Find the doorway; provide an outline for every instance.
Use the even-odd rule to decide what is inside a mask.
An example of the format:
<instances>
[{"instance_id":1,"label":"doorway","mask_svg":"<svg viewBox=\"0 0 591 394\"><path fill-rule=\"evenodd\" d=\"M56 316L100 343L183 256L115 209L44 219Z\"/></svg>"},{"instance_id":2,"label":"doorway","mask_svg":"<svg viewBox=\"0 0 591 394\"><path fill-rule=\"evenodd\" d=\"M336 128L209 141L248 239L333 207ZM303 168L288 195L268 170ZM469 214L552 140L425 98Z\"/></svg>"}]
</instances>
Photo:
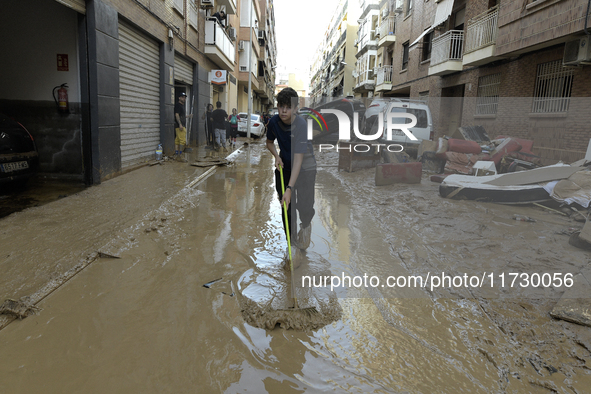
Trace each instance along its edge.
<instances>
[{"instance_id":1,"label":"doorway","mask_svg":"<svg viewBox=\"0 0 591 394\"><path fill-rule=\"evenodd\" d=\"M453 136L458 130L458 129L462 124L463 102L465 85L463 84L442 89L442 99L440 115L441 117L441 130L444 135Z\"/></svg>"}]
</instances>

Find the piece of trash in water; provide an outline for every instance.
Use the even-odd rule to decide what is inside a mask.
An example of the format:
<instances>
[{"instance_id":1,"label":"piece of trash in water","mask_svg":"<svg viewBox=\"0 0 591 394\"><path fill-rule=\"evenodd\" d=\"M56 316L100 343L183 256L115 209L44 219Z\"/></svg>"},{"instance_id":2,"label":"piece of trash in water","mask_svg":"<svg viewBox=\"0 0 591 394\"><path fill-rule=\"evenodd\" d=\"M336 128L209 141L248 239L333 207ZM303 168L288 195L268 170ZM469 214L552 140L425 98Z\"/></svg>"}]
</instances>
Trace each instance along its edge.
<instances>
[{"instance_id":1,"label":"piece of trash in water","mask_svg":"<svg viewBox=\"0 0 591 394\"><path fill-rule=\"evenodd\" d=\"M523 215L515 214L513 218L513 219L517 221L532 222L536 222L535 220L527 216Z\"/></svg>"},{"instance_id":2,"label":"piece of trash in water","mask_svg":"<svg viewBox=\"0 0 591 394\"><path fill-rule=\"evenodd\" d=\"M11 315L16 317L22 319L30 315L35 314L41 309L30 303L28 299L21 298L20 300L7 299L0 307L0 315L2 314Z\"/></svg>"},{"instance_id":3,"label":"piece of trash in water","mask_svg":"<svg viewBox=\"0 0 591 394\"><path fill-rule=\"evenodd\" d=\"M569 227L569 228L558 231L556 234L567 235L569 236L573 234L573 233L582 230L579 228L573 227Z\"/></svg>"},{"instance_id":4,"label":"piece of trash in water","mask_svg":"<svg viewBox=\"0 0 591 394\"><path fill-rule=\"evenodd\" d=\"M226 295L230 295L228 296L232 297L236 294L233 292L231 294L225 293L227 292L222 292L222 294Z\"/></svg>"},{"instance_id":5,"label":"piece of trash in water","mask_svg":"<svg viewBox=\"0 0 591 394\"><path fill-rule=\"evenodd\" d=\"M210 288L211 288L212 285L217 282L221 281L224 278L218 278L220 279L213 280L203 285L203 287Z\"/></svg>"},{"instance_id":6,"label":"piece of trash in water","mask_svg":"<svg viewBox=\"0 0 591 394\"><path fill-rule=\"evenodd\" d=\"M114 258L119 259L122 257L115 255L113 255L99 251L98 254L99 257L102 258Z\"/></svg>"}]
</instances>

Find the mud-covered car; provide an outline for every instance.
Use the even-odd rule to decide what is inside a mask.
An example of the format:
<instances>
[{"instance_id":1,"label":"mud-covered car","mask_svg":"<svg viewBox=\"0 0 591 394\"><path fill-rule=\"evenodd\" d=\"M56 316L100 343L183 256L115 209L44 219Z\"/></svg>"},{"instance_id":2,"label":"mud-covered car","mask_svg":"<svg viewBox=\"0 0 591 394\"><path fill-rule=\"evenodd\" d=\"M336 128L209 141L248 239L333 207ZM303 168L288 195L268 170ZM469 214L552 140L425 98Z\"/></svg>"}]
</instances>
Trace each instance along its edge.
<instances>
[{"instance_id":1,"label":"mud-covered car","mask_svg":"<svg viewBox=\"0 0 591 394\"><path fill-rule=\"evenodd\" d=\"M335 109L344 112L349 118L351 130L351 135L353 135L354 112L358 112L358 130L362 128L361 120L366 109L362 101L354 99L343 98L319 105L314 107L314 111L320 113L322 109ZM313 126L313 139L314 143L321 143L334 144L338 143L339 137L339 123L336 115L332 114L323 114L326 125L323 122L319 124L314 119ZM301 109L300 113L306 120L314 114L310 109Z\"/></svg>"},{"instance_id":2,"label":"mud-covered car","mask_svg":"<svg viewBox=\"0 0 591 394\"><path fill-rule=\"evenodd\" d=\"M10 182L21 183L23 184L38 171L39 164L38 153L33 138L26 128L16 121L5 115L0 114L0 184L4 184Z\"/></svg>"}]
</instances>

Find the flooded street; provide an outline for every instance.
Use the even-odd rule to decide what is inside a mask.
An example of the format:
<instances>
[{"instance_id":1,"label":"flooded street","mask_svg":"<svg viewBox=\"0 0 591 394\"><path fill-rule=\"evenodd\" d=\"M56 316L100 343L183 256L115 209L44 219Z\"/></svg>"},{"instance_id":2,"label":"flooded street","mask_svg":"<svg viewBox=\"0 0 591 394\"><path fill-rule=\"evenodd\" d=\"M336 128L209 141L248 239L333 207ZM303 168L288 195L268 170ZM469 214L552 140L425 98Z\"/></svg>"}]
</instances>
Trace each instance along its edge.
<instances>
[{"instance_id":1,"label":"flooded street","mask_svg":"<svg viewBox=\"0 0 591 394\"><path fill-rule=\"evenodd\" d=\"M289 393L293 392L394 393L587 393L591 384L591 329L551 318L548 314L565 289L549 289L528 293L517 288L494 289L361 286L296 290L318 300L333 300L338 306L340 318L317 330L267 330L247 324L242 297L288 303L289 273L281 266L286 244L273 182L273 160L260 141L236 154L235 165L219 168L194 187L182 187L206 171L180 163L143 168L62 200L1 219L1 300L29 295L91 253L102 252L88 266L38 303L39 313L11 323L0 331L0 393L92 393L117 392L172 393ZM424 176L421 184L375 187L373 168L352 173L338 172L336 154L320 154L311 247L299 260L298 279L311 267L323 275L378 276L453 275L512 272L554 272L591 273L588 253L568 245L568 237L556 233L574 224L569 219L533 208L441 199L434 184ZM511 218L518 212L536 218L536 223L517 222ZM143 201L128 198L133 188ZM53 219L63 211L63 224Z\"/></svg>"}]
</instances>

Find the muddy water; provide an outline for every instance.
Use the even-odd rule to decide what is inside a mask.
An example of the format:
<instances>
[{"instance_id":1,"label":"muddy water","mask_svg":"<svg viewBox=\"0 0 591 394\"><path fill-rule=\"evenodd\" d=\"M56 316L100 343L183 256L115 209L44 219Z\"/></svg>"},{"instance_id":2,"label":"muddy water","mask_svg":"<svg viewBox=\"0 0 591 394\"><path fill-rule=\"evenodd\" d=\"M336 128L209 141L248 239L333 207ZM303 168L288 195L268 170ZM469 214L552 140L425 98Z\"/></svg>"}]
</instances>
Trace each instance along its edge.
<instances>
[{"instance_id":1,"label":"muddy water","mask_svg":"<svg viewBox=\"0 0 591 394\"><path fill-rule=\"evenodd\" d=\"M285 247L278 204L274 197L271 159L260 143L240 154L237 165L217 171L194 189L183 189L110 240L103 250L120 255L122 259L99 259L38 305L43 309L40 314L12 324L0 332L0 392L149 392L260 393L307 392L392 393L587 392L591 381L589 366L591 339L588 328L550 319L547 314L557 297L523 297L509 292L503 299L492 293L486 298L462 288L453 292L418 289L346 288L335 290L342 313L338 320L317 330L301 331L277 329L270 331L246 324L238 298L240 285L247 277L268 277L277 283L276 297L282 298L289 280L281 263ZM443 269L453 273L533 266L540 270L552 268L579 270L587 265L588 255L569 248L566 237L554 234L570 222L532 209L441 200L428 180L419 185L377 188L371 185L373 175L369 170L351 174L337 172L334 167L322 167L318 174L317 203L309 255L331 273L390 275L423 274ZM538 223L516 223L510 219L516 208L538 218ZM334 164L335 156L320 157L321 164ZM206 289L203 284L222 278Z\"/></svg>"}]
</instances>

